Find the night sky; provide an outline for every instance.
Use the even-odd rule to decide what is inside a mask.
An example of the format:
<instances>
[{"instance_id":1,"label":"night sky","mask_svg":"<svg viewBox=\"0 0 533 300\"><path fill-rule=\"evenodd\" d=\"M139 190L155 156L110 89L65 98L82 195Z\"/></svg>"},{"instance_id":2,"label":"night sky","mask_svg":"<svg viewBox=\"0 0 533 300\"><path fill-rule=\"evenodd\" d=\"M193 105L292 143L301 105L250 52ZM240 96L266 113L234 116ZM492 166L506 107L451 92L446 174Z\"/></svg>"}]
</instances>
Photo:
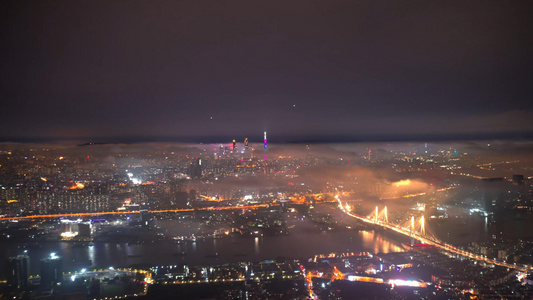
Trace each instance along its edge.
<instances>
[{"instance_id":1,"label":"night sky","mask_svg":"<svg viewBox=\"0 0 533 300\"><path fill-rule=\"evenodd\" d=\"M46 141L71 139L90 141L174 141L223 142L227 139L249 137L250 141L262 141L262 131L267 130L271 142L306 141L340 141L533 136L533 1L160 1L129 1L2 1L0 7L0 141Z\"/></svg>"}]
</instances>

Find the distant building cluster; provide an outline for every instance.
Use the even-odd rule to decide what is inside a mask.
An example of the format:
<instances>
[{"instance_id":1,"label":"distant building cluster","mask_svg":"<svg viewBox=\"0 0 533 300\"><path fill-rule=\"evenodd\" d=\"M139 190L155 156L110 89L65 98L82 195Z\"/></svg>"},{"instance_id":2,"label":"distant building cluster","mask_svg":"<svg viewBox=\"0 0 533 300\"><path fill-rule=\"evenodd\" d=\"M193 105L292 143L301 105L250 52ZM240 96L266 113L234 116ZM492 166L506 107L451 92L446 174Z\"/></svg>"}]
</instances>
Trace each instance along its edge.
<instances>
[{"instance_id":1,"label":"distant building cluster","mask_svg":"<svg viewBox=\"0 0 533 300\"><path fill-rule=\"evenodd\" d=\"M207 239L288 235L301 225L306 230L323 232L351 230L376 230L368 224L341 226L332 212L342 208L361 216L373 215L374 219L406 228L417 219L417 230L426 232L426 228L454 219L466 225L466 216L478 218L490 241L469 241L459 246L483 257L525 267L533 263L531 242L521 239L511 239L492 226L497 216L513 213L517 221L533 211L533 184L530 166L511 159L470 154L455 148L425 144L386 148L363 147L354 152L313 145L268 145L265 131L263 144L229 140L227 144L184 146L168 145L124 145L60 147L1 145L0 153L0 242L39 248L42 242L62 242L83 247L92 246L96 243L125 243L139 245L165 243L193 243ZM361 294L373 298L428 297L432 294L450 298L459 296L492 295L496 289L504 294L514 290L529 292L530 275L481 262L461 258L429 247L417 248L413 242L406 253L366 253L317 256L309 260L274 260L234 264L197 266L185 264L154 267L150 271L155 281L153 293L168 293L163 285L173 285L171 294L189 289L194 282L220 291L219 282L227 284L224 294L229 300L249 292L249 299L269 299L291 294L294 298L320 295L324 299L346 298L350 291L364 292L374 288L375 293ZM6 282L10 288L21 291L38 285L44 299L65 280L63 259L54 254L40 260L38 282L29 274L30 259L26 253L8 258ZM132 294L140 290L145 283L133 273L116 274L111 270L72 278L87 295L107 295L105 289L119 288ZM455 245L454 237L440 235L440 240ZM375 202L386 209L374 211ZM92 267L92 260L81 263ZM186 253L178 252L174 255L184 257ZM167 222L174 225L161 228ZM211 255L218 260L218 252ZM272 292L274 287L283 292Z\"/></svg>"}]
</instances>

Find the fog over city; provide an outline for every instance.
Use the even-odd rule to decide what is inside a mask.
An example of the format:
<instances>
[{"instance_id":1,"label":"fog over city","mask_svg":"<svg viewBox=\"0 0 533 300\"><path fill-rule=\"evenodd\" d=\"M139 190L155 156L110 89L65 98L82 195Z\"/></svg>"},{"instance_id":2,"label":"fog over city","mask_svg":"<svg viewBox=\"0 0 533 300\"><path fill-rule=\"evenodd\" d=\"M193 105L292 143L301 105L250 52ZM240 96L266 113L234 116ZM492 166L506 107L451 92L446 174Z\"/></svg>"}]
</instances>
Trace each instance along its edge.
<instances>
[{"instance_id":1,"label":"fog over city","mask_svg":"<svg viewBox=\"0 0 533 300\"><path fill-rule=\"evenodd\" d=\"M533 2L529 0L410 1L392 0L362 1L174 1L170 0L56 1L3 0L0 9L0 299L150 300L159 299L205 300L498 299L533 299L533 43Z\"/></svg>"},{"instance_id":2,"label":"fog over city","mask_svg":"<svg viewBox=\"0 0 533 300\"><path fill-rule=\"evenodd\" d=\"M270 276L257 269L268 266L295 271L288 280L283 271L278 279L293 282L292 292L301 297L332 299L354 288L369 291L364 282L371 280L381 288L373 293L384 297L408 295L415 292L433 296L456 297L458 292L449 288L429 288L429 284L441 284L459 272L465 275L454 284L460 284L474 272L491 269L490 274L464 286L484 287L497 278L505 283L499 288L516 290L533 263L531 238L533 195L531 187L533 175L533 144L528 141L501 140L425 143L302 143L286 144L248 142L244 141L212 144L160 143L107 144L99 143L55 144L0 144L0 220L4 225L0 239L6 246L1 255L10 262L2 265L4 269L30 261L27 267L28 285L20 291L43 291L62 278L49 279L39 274L51 268L67 272L94 271L77 275L87 283L74 280L76 288L96 297L140 294L149 299L162 297L166 290L157 290L160 283L183 284L196 281L206 282L260 280L252 285L225 286L226 298L246 290L260 298L262 287ZM120 287L116 295L108 289L117 285L109 281L110 276L122 276L126 282L144 276L144 283ZM105 265L122 266L125 273L99 272ZM414 255L419 267L397 263ZM447 269L457 259L469 259L469 264ZM387 287L406 284L415 288L407 291ZM179 265L181 275L174 274L169 264ZM217 273L229 268L236 277ZM333 273L319 273L322 267L331 268ZM328 267L314 264L323 259ZM132 270L131 266L139 266L144 272ZM44 267L60 261L62 266ZM51 258L46 258L48 252L55 253Z\"/></svg>"}]
</instances>

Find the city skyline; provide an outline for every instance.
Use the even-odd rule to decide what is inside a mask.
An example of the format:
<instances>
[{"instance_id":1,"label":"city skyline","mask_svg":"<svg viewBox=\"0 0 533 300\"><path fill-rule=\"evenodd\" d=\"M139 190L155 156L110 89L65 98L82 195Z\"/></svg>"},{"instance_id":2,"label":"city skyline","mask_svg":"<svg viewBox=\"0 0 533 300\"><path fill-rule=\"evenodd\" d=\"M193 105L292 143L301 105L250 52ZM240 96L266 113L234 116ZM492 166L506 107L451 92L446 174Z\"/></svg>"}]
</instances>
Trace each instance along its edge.
<instances>
[{"instance_id":1,"label":"city skyline","mask_svg":"<svg viewBox=\"0 0 533 300\"><path fill-rule=\"evenodd\" d=\"M276 289L270 285L272 279L281 281L296 299L351 299L360 293L378 293L384 300L399 295L425 295L430 299L460 299L466 293L482 298L494 295L531 295L532 241L533 176L531 142L517 141L320 144L267 145L268 160L264 158L264 144L255 143L246 145L235 140L224 144L182 144L170 143L86 145L0 144L0 242L3 250L0 256L0 289L16 298L38 294L58 295L75 292L93 299L128 296L143 300L169 298L158 294L180 289L190 292L221 284L227 299L238 299L234 293L249 293L251 299L271 298ZM196 293L187 299L203 298Z\"/></svg>"},{"instance_id":2,"label":"city skyline","mask_svg":"<svg viewBox=\"0 0 533 300\"><path fill-rule=\"evenodd\" d=\"M306 0L257 2L238 0L229 2L120 0L110 1L5 1L0 1L0 298L16 299L291 299L295 300L388 299L524 299L533 297L533 54L533 4L532 0L412 1L328 1Z\"/></svg>"}]
</instances>

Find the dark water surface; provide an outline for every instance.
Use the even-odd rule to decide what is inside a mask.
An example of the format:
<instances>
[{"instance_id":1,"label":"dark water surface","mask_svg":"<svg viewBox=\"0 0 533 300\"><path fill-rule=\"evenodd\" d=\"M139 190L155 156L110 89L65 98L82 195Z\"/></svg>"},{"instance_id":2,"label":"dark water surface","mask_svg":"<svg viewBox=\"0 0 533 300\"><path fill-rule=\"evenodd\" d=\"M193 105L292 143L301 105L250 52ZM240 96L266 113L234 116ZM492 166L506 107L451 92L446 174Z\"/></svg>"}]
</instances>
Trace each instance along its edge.
<instances>
[{"instance_id":1,"label":"dark water surface","mask_svg":"<svg viewBox=\"0 0 533 300\"><path fill-rule=\"evenodd\" d=\"M39 274L39 259L49 256L53 251L64 259L64 272L92 268L124 267L133 265L144 266L166 265L183 263L195 265L202 264L219 264L242 261L256 261L281 257L292 258L308 258L318 254L327 254L333 252L355 252L368 251L374 253L383 253L404 251L402 244L408 242L409 239L390 232L369 230L342 229L331 231L294 231L288 235L253 237L232 237L200 239L195 242L188 241L172 242L161 242L154 244L98 243L91 245L78 245L67 242L46 242L28 249L32 274ZM474 241L487 241L502 238L533 238L533 214L512 212L485 217L476 215L452 215L446 220L428 220L426 230L444 241L457 245L462 245ZM22 253L24 249L23 245L15 243L3 243L0 247L0 269L5 270L8 257ZM347 216L334 216L340 220ZM347 220L352 225L353 219Z\"/></svg>"},{"instance_id":2,"label":"dark water surface","mask_svg":"<svg viewBox=\"0 0 533 300\"><path fill-rule=\"evenodd\" d=\"M250 237L228 237L215 239L211 238L194 242L188 241L176 242L163 242L155 244L98 243L88 246L84 246L66 242L56 242L44 243L37 247L28 248L28 253L30 257L31 273L36 275L39 271L39 260L53 252L64 258L64 271L71 271L94 267L103 268L136 265L152 266L184 263L189 264L222 264L227 262L250 261L256 261L281 257L294 258L308 258L318 254L327 254L333 252L352 252L369 251L373 253L403 251L401 244L408 240L389 233L381 233L372 231L340 230L332 231L305 233L276 236ZM1 258L4 264L8 257L18 254L23 251L20 245L14 244L3 244L0 250Z\"/></svg>"}]
</instances>

